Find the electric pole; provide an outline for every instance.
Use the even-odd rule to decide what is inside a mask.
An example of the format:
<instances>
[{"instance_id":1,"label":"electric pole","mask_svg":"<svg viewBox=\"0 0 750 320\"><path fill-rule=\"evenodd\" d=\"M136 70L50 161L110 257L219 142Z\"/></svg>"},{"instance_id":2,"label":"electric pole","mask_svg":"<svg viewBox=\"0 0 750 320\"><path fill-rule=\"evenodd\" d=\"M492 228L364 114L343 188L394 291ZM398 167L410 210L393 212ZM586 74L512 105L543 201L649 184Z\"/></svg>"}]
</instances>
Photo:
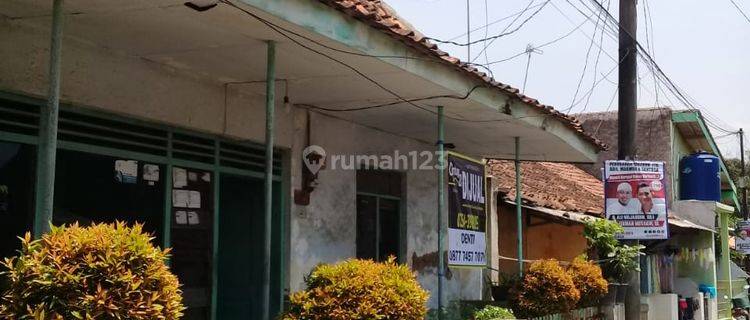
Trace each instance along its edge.
<instances>
[{"instance_id":1,"label":"electric pole","mask_svg":"<svg viewBox=\"0 0 750 320\"><path fill-rule=\"evenodd\" d=\"M635 142L636 126L637 94L637 48L636 44L637 18L637 0L620 0L619 11L619 45L618 92L618 160L634 160L636 156L636 146Z\"/></svg>"},{"instance_id":2,"label":"electric pole","mask_svg":"<svg viewBox=\"0 0 750 320\"><path fill-rule=\"evenodd\" d=\"M748 214L747 197L747 187L748 180L746 174L745 154L744 145L744 131L741 127L739 131L740 143L740 149L741 169L740 182L741 192L742 200L741 198L742 213L745 220L748 220L749 216Z\"/></svg>"},{"instance_id":3,"label":"electric pole","mask_svg":"<svg viewBox=\"0 0 750 320\"><path fill-rule=\"evenodd\" d=\"M636 156L636 146L635 139L636 135L637 97L637 45L636 41L637 23L637 0L620 0L619 7L619 47L618 90L618 160L634 160ZM625 302L626 320L632 320L640 319L641 306L640 275L639 271L633 271L630 276ZM638 240L628 242L632 245L638 245Z\"/></svg>"}]
</instances>

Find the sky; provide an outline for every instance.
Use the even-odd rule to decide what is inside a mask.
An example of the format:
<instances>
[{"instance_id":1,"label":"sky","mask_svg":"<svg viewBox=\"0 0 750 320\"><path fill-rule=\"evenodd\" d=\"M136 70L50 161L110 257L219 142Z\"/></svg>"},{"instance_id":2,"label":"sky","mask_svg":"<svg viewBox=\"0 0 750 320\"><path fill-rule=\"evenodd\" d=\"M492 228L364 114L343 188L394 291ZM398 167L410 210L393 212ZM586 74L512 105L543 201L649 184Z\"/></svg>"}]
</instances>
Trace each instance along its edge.
<instances>
[{"instance_id":1,"label":"sky","mask_svg":"<svg viewBox=\"0 0 750 320\"><path fill-rule=\"evenodd\" d=\"M496 80L524 89L526 94L567 113L617 110L616 86L618 57L616 36L606 32L601 34L603 22L599 23L593 0L476 0L469 0L469 28L467 24L467 0L385 0L398 14L428 37L467 43L466 30L472 30L471 40L482 39L519 29L492 42L477 43L470 47L440 44L440 48L465 61L470 50L472 60L476 63L498 62L489 65ZM639 0L638 5L638 40L648 51L667 76L690 97L712 124L723 129L711 129L725 158L739 158L739 140L736 134L728 135L723 131L750 130L750 103L746 98L750 90L750 23L729 0L702 1L694 0ZM639 60L639 107L670 106L676 109L686 109L684 105L662 85L662 90L657 89L652 74L644 63ZM525 52L528 45L535 47L562 37L559 41L535 50L530 59ZM750 15L750 0L734 0L746 14ZM609 11L618 18L618 1L611 0ZM597 0L606 7L608 0Z\"/></svg>"}]
</instances>

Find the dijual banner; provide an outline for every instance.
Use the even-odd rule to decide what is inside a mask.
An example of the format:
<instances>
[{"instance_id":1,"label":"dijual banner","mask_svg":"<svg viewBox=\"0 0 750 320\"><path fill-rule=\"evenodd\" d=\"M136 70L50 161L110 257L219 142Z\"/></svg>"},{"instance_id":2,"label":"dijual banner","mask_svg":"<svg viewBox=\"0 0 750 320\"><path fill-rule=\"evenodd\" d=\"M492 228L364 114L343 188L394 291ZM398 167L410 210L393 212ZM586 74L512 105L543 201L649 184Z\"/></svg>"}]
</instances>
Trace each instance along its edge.
<instances>
[{"instance_id":1,"label":"dijual banner","mask_svg":"<svg viewBox=\"0 0 750 320\"><path fill-rule=\"evenodd\" d=\"M483 162L474 160L454 153L447 153L448 185L448 215L449 265L458 266L474 266L483 267L487 265L486 256L486 208L485 167Z\"/></svg>"},{"instance_id":2,"label":"dijual banner","mask_svg":"<svg viewBox=\"0 0 750 320\"><path fill-rule=\"evenodd\" d=\"M604 178L605 182L605 211L607 219L617 221L626 231L617 237L623 239L668 239L667 197L663 162L645 161L612 160L605 162Z\"/></svg>"}]
</instances>

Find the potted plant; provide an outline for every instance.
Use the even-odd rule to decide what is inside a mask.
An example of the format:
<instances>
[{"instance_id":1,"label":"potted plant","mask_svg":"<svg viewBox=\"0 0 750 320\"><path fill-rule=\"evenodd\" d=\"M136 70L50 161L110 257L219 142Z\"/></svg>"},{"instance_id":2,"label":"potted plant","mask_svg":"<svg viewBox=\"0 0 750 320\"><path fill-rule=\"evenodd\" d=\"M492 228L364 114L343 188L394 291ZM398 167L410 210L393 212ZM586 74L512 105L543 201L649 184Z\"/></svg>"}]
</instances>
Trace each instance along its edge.
<instances>
[{"instance_id":1,"label":"potted plant","mask_svg":"<svg viewBox=\"0 0 750 320\"><path fill-rule=\"evenodd\" d=\"M600 262L603 276L609 281L608 294L601 300L605 304L614 304L614 302L623 302L627 288L628 282L630 275L633 271L640 271L640 265L638 257L643 254L642 251L645 247L641 245L626 245L617 240L616 235L625 231L619 224L613 221L601 219L592 219L586 222L584 229L584 237L587 239L589 247L589 254L596 260Z\"/></svg>"}]
</instances>

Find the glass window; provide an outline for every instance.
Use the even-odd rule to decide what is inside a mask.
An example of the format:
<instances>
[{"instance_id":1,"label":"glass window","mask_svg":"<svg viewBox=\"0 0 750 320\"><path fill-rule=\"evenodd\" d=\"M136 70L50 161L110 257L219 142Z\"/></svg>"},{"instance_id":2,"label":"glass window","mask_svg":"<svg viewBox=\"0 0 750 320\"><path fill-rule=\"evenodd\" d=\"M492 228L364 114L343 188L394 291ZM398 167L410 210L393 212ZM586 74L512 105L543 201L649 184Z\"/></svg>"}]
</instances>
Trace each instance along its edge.
<instances>
[{"instance_id":1,"label":"glass window","mask_svg":"<svg viewBox=\"0 0 750 320\"><path fill-rule=\"evenodd\" d=\"M368 170L360 170L357 174L357 187L356 248L357 258L384 261L390 256L399 257L401 242L401 185L402 181L400 173L396 172Z\"/></svg>"},{"instance_id":2,"label":"glass window","mask_svg":"<svg viewBox=\"0 0 750 320\"><path fill-rule=\"evenodd\" d=\"M19 237L32 230L34 211L35 157L35 147L30 145L0 141L0 219L2 219L0 223L0 258L15 255L20 247Z\"/></svg>"},{"instance_id":3,"label":"glass window","mask_svg":"<svg viewBox=\"0 0 750 320\"><path fill-rule=\"evenodd\" d=\"M84 225L95 223L120 221L144 224L144 231L154 234L156 245L162 245L164 212L164 166L148 162L66 150L58 150L56 170L53 224L57 225L77 222Z\"/></svg>"},{"instance_id":4,"label":"glass window","mask_svg":"<svg viewBox=\"0 0 750 320\"><path fill-rule=\"evenodd\" d=\"M210 319L211 286L212 282L213 211L213 176L211 172L174 166L172 174L173 178L171 223L172 269L179 279L182 286L184 304L187 308L183 319L189 320Z\"/></svg>"}]
</instances>

